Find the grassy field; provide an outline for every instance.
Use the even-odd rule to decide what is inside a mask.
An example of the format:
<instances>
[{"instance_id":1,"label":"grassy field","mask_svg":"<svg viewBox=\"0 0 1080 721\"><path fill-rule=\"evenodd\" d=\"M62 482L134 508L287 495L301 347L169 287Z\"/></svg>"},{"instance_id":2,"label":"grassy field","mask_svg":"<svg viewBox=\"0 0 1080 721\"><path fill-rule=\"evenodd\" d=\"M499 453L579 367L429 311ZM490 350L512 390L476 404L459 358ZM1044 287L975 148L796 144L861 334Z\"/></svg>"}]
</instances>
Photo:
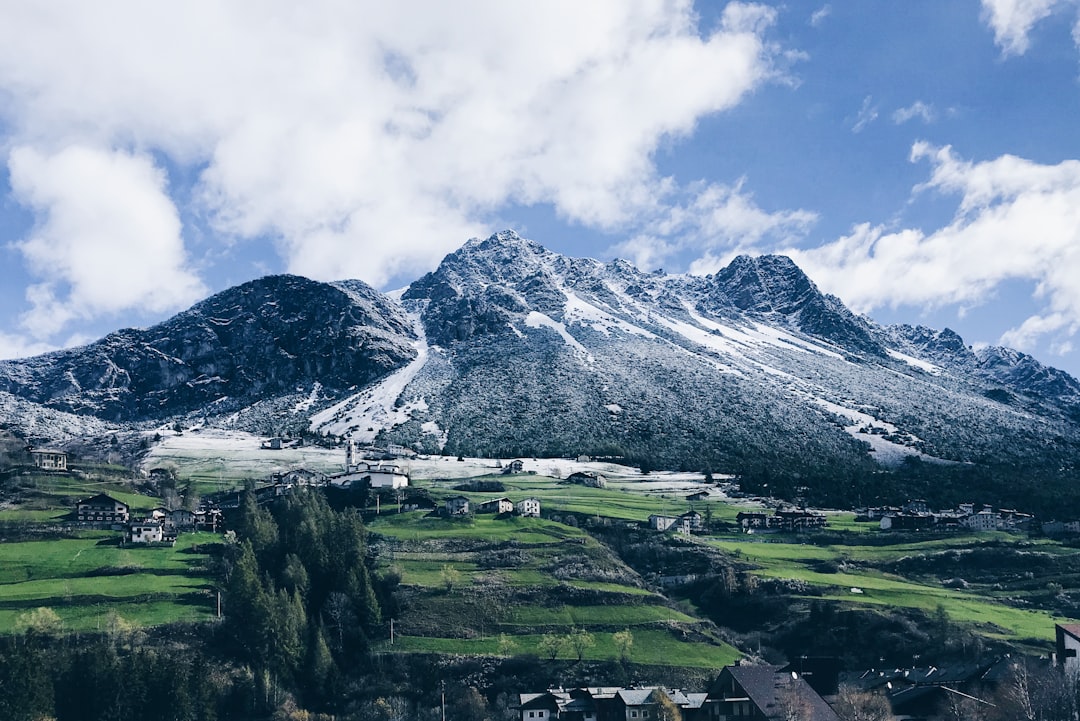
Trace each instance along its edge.
<instances>
[{"instance_id":1,"label":"grassy field","mask_svg":"<svg viewBox=\"0 0 1080 721\"><path fill-rule=\"evenodd\" d=\"M631 630L633 641L629 656L630 663L716 669L733 663L742 656L737 649L719 642L683 641L668 630L636 629ZM512 647L500 650L499 636L489 636L481 638L397 637L393 646L385 645L384 650L399 652L432 652L452 654L473 654L498 655L504 650L509 653L537 653L541 637L537 633L512 636ZM609 632L596 632L592 634L595 644L583 653L584 660L619 660L618 650ZM567 660L577 658L568 646L560 651L556 658Z\"/></svg>"},{"instance_id":2,"label":"grassy field","mask_svg":"<svg viewBox=\"0 0 1080 721\"><path fill-rule=\"evenodd\" d=\"M742 539L709 539L710 543L757 567L754 573L762 577L802 581L821 593L814 596L848 604L913 608L931 612L942 607L954 622L973 625L985 636L1011 641L1045 643L1053 638L1055 622L1067 621L1044 611L1016 607L1005 602L1005 595L1016 595L991 588L953 589L934 579L906 578L885 572L874 566L910 557L945 551L961 552L988 547L1015 546L1026 549L1034 547L1053 553L1076 553L1049 541L1031 542L1024 538L1001 533L986 533L919 541L897 534L895 544L809 546L804 539L773 536L766 541Z\"/></svg>"},{"instance_id":3,"label":"grassy field","mask_svg":"<svg viewBox=\"0 0 1080 721\"><path fill-rule=\"evenodd\" d=\"M182 534L174 547L120 547L117 533L93 532L77 538L0 543L0 629L13 630L19 616L39 607L47 607L57 612L68 630L90 630L103 627L112 612L135 625L144 626L179 620L202 621L214 617L216 603L206 567L209 557L205 546L220 542L220 537L210 533Z\"/></svg>"},{"instance_id":4,"label":"grassy field","mask_svg":"<svg viewBox=\"0 0 1080 721\"><path fill-rule=\"evenodd\" d=\"M612 633L629 628L635 639L631 660L636 663L714 668L734 661L740 652L714 637L710 625L668 605L665 598L642 587L640 579L601 544L580 529L544 519L483 516L457 519L427 519L418 512L380 516L368 526L373 534L392 540L389 547L380 547L381 566L399 573L408 595L407 611L397 622L402 635L388 651L469 654L499 654L499 635L513 639L513 653L534 653L543 633L565 635L578 628L590 631L596 643L584 655L589 660L617 659ZM568 577L567 570L606 578ZM447 569L453 569L453 586L447 586ZM567 648L560 657L571 657ZM506 554L504 566L499 554Z\"/></svg>"}]
</instances>

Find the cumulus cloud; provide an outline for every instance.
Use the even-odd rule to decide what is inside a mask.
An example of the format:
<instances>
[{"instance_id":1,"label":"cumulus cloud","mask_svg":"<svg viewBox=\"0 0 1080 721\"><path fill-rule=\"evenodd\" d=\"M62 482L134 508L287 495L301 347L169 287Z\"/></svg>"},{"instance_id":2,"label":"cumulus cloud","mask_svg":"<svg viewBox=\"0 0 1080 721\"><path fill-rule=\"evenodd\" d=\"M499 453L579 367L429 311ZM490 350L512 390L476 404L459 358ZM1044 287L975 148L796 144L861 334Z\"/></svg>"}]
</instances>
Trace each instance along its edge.
<instances>
[{"instance_id":1,"label":"cumulus cloud","mask_svg":"<svg viewBox=\"0 0 1080 721\"><path fill-rule=\"evenodd\" d=\"M817 214L804 210L783 210L771 212L761 208L750 193L744 190L745 178L732 185L699 183L673 192L681 198L665 198L663 211L653 218L639 234L611 249L614 254L630 259L641 268L650 269L660 267L677 254L688 252L698 257L690 265L689 272L696 274L708 274L718 269L739 252L750 251L765 242L772 244L790 242L802 238L817 219Z\"/></svg>"},{"instance_id":2,"label":"cumulus cloud","mask_svg":"<svg viewBox=\"0 0 1080 721\"><path fill-rule=\"evenodd\" d=\"M60 332L72 321L127 310L163 311L194 301L206 290L187 265L176 208L166 193L165 177L148 156L73 145L48 155L22 145L11 150L8 161L11 185L16 198L36 213L38 221L30 236L14 245L39 281L26 290L31 308L22 320L26 330L40 340Z\"/></svg>"},{"instance_id":3,"label":"cumulus cloud","mask_svg":"<svg viewBox=\"0 0 1080 721\"><path fill-rule=\"evenodd\" d=\"M936 114L932 106L918 99L911 105L904 108L897 109L892 115L894 123L898 125L905 123L916 118L920 119L925 123L932 123L936 118Z\"/></svg>"},{"instance_id":4,"label":"cumulus cloud","mask_svg":"<svg viewBox=\"0 0 1080 721\"><path fill-rule=\"evenodd\" d=\"M1068 347L1062 341L1080 328L1080 221L1080 161L1070 160L1054 165L1045 165L1009 155L982 162L962 160L950 147L936 147L922 142L914 144L911 161L929 161L933 170L928 181L915 188L916 195L928 192L961 196L956 215L947 226L929 233L916 229L894 229L866 224L855 227L849 235L816 249L788 251L824 289L836 294L858 311L868 312L877 307L905 304L930 307L954 304L973 307L988 300L1002 282L1015 279L1034 281L1041 312L1004 334L1002 342L1026 349L1042 336L1057 334L1057 347Z\"/></svg>"},{"instance_id":5,"label":"cumulus cloud","mask_svg":"<svg viewBox=\"0 0 1080 721\"><path fill-rule=\"evenodd\" d=\"M982 0L983 16L994 32L996 45L1000 46L1004 55L1023 55L1029 47L1029 34L1033 27L1040 21L1051 15L1057 8L1076 4L1074 0Z\"/></svg>"},{"instance_id":6,"label":"cumulus cloud","mask_svg":"<svg viewBox=\"0 0 1080 721\"><path fill-rule=\"evenodd\" d=\"M486 220L507 204L551 203L563 218L605 230L634 228L664 209L656 207L669 182L658 175L652 156L659 144L691 134L701 117L730 108L759 85L781 76L786 55L765 37L776 11L763 5L731 2L714 30L701 31L691 0L512 3L427 3L421 12L411 3L342 3L324 0L299 6L280 0L190 6L105 0L101 3L9 4L0 13L0 87L7 95L2 114L20 145L42 154L71 143L111 149L135 148L133 159L157 152L198 177L192 194L211 227L221 234L255 243L270 239L290 270L317 278L359 277L380 286L396 274L426 269L465 238L487 231ZM74 304L43 295L38 307L73 310ZM145 193L161 193L161 180L147 175Z\"/></svg>"}]
</instances>

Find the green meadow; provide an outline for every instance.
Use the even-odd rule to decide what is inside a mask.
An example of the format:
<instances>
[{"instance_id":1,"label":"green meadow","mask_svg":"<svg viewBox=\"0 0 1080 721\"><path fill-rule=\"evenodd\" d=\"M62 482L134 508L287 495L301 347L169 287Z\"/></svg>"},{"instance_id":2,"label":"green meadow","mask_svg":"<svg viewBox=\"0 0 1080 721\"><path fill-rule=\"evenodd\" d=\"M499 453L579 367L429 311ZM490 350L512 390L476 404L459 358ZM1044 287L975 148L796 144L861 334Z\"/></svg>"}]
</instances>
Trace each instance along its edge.
<instances>
[{"instance_id":1,"label":"green meadow","mask_svg":"<svg viewBox=\"0 0 1080 721\"><path fill-rule=\"evenodd\" d=\"M962 590L946 587L940 579L904 577L886 572L877 567L909 557L918 557L945 551L963 552L974 549L1018 546L1025 549L1032 547L1052 553L1072 554L1076 552L1044 539L1034 543L1022 537L1001 533L981 533L914 541L910 534L894 534L895 543L867 545L808 545L806 538L779 536L709 539L709 543L752 565L759 577L801 581L815 590L812 597L858 606L911 608L933 613L942 608L953 622L972 625L983 635L1012 642L1044 644L1054 637L1054 623L1067 621L1044 610L1018 607L1007 600L1025 594L975 586Z\"/></svg>"},{"instance_id":2,"label":"green meadow","mask_svg":"<svg viewBox=\"0 0 1080 721\"><path fill-rule=\"evenodd\" d=\"M103 627L112 614L118 614L131 624L145 626L175 621L203 621L213 618L216 612L216 596L210 579L208 545L220 542L220 537L209 533L181 534L175 546L146 548L118 545L118 533L90 532L76 538L0 543L0 628L10 630L16 627L19 617L39 607L48 607L58 614L68 630L90 630Z\"/></svg>"}]
</instances>

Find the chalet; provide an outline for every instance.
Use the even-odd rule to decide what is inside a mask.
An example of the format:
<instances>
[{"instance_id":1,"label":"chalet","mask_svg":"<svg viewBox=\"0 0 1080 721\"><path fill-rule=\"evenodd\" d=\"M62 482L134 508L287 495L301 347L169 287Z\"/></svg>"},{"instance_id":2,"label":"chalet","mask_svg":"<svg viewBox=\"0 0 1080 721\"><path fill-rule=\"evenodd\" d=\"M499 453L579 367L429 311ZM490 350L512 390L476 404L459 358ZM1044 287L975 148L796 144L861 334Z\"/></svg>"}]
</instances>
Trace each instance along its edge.
<instances>
[{"instance_id":1,"label":"chalet","mask_svg":"<svg viewBox=\"0 0 1080 721\"><path fill-rule=\"evenodd\" d=\"M766 513L755 512L739 512L736 517L737 522L744 533L751 533L776 532L780 529L771 526L770 517Z\"/></svg>"},{"instance_id":2,"label":"chalet","mask_svg":"<svg viewBox=\"0 0 1080 721\"><path fill-rule=\"evenodd\" d=\"M822 514L800 509L779 509L774 514L783 530L790 532L824 527L828 524L826 517Z\"/></svg>"},{"instance_id":3,"label":"chalet","mask_svg":"<svg viewBox=\"0 0 1080 721\"><path fill-rule=\"evenodd\" d=\"M514 503L507 498L506 497L489 500L479 504L477 508L477 513L492 513L497 514L512 513L514 509Z\"/></svg>"},{"instance_id":4,"label":"chalet","mask_svg":"<svg viewBox=\"0 0 1080 721\"><path fill-rule=\"evenodd\" d=\"M591 487L602 488L606 487L606 479L601 475L593 472L585 471L580 471L572 474L566 478L568 483L576 484Z\"/></svg>"},{"instance_id":5,"label":"chalet","mask_svg":"<svg viewBox=\"0 0 1080 721\"><path fill-rule=\"evenodd\" d=\"M502 471L503 474L519 474L524 472L524 462L519 459L509 461Z\"/></svg>"},{"instance_id":6,"label":"chalet","mask_svg":"<svg viewBox=\"0 0 1080 721\"><path fill-rule=\"evenodd\" d=\"M1057 624L1055 628L1056 636L1056 653L1055 657L1057 665L1065 672L1067 677L1075 679L1080 669L1080 624Z\"/></svg>"},{"instance_id":7,"label":"chalet","mask_svg":"<svg viewBox=\"0 0 1080 721\"><path fill-rule=\"evenodd\" d=\"M470 511L470 503L467 497L458 495L445 499L445 510L448 515L467 515Z\"/></svg>"},{"instance_id":8,"label":"chalet","mask_svg":"<svg viewBox=\"0 0 1080 721\"><path fill-rule=\"evenodd\" d=\"M282 450L284 442L281 437L274 437L261 442L261 448L268 450Z\"/></svg>"},{"instance_id":9,"label":"chalet","mask_svg":"<svg viewBox=\"0 0 1080 721\"><path fill-rule=\"evenodd\" d=\"M693 502L707 501L710 497L710 493L706 490L702 490L687 496L686 500Z\"/></svg>"},{"instance_id":10,"label":"chalet","mask_svg":"<svg viewBox=\"0 0 1080 721\"><path fill-rule=\"evenodd\" d=\"M44 470L63 471L67 470L67 453L63 451L43 449L35 449L30 451L35 466Z\"/></svg>"},{"instance_id":11,"label":"chalet","mask_svg":"<svg viewBox=\"0 0 1080 721\"><path fill-rule=\"evenodd\" d=\"M541 513L541 504L538 498L527 498L517 503L515 507L518 515L528 517L540 517Z\"/></svg>"},{"instance_id":12,"label":"chalet","mask_svg":"<svg viewBox=\"0 0 1080 721\"><path fill-rule=\"evenodd\" d=\"M679 516L678 523L681 531L685 533L689 533L693 531L700 531L703 526L703 519L700 513L694 511L690 511Z\"/></svg>"},{"instance_id":13,"label":"chalet","mask_svg":"<svg viewBox=\"0 0 1080 721\"><path fill-rule=\"evenodd\" d=\"M166 522L170 525L177 529L194 530L196 523L196 514L190 510L182 509L175 509L168 512Z\"/></svg>"},{"instance_id":14,"label":"chalet","mask_svg":"<svg viewBox=\"0 0 1080 721\"><path fill-rule=\"evenodd\" d=\"M127 540L132 543L162 543L165 537L164 532L164 526L160 521L148 519L144 519L140 521L132 522L128 528Z\"/></svg>"},{"instance_id":15,"label":"chalet","mask_svg":"<svg viewBox=\"0 0 1080 721\"><path fill-rule=\"evenodd\" d=\"M76 505L76 519L81 522L126 523L129 519L129 506L105 494L99 494L90 498L78 501Z\"/></svg>"},{"instance_id":16,"label":"chalet","mask_svg":"<svg viewBox=\"0 0 1080 721\"><path fill-rule=\"evenodd\" d=\"M677 523L679 519L675 517L654 514L649 516L648 522L651 528L658 531L665 531L669 529Z\"/></svg>"},{"instance_id":17,"label":"chalet","mask_svg":"<svg viewBox=\"0 0 1080 721\"><path fill-rule=\"evenodd\" d=\"M741 718L775 721L794 719L802 721L839 721L839 717L814 689L797 673L778 666L749 666L739 665L725 667L711 686L704 704L709 718L719 721Z\"/></svg>"}]
</instances>

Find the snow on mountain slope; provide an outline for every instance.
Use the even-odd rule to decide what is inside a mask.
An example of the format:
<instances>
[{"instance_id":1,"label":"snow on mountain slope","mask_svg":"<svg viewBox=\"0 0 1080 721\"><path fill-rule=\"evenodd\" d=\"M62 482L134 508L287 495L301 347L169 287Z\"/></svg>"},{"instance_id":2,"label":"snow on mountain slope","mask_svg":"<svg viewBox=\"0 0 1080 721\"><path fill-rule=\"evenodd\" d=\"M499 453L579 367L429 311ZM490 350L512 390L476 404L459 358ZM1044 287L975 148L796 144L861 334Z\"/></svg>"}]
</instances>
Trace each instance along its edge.
<instances>
[{"instance_id":1,"label":"snow on mountain slope","mask_svg":"<svg viewBox=\"0 0 1080 721\"><path fill-rule=\"evenodd\" d=\"M275 433L302 428L368 442L401 444L428 453L499 457L616 456L649 466L755 474L866 474L908 458L1069 468L1080 460L1080 384L1069 376L1008 349L969 349L955 333L911 326L878 326L824 293L787 257L740 257L715 275L702 277L641 272L628 263L564 257L508 230L487 238L470 240L406 289L389 298L354 280L325 285L292 276L277 276L230 289L149 330L118 332L87 348L0 365L0 390L11 394L0 421L18 424L35 409L74 411L85 417L145 420L184 417L225 428Z\"/></svg>"},{"instance_id":2,"label":"snow on mountain slope","mask_svg":"<svg viewBox=\"0 0 1080 721\"><path fill-rule=\"evenodd\" d=\"M398 403L404 391L428 361L429 350L419 315L410 316L418 339L412 343L416 357L407 365L343 400L313 415L310 420L310 428L319 433L347 437L362 443L372 443L380 432L402 424L411 418L415 411L428 409L422 398L406 403ZM435 435L441 435L441 430L434 426L429 426L428 431Z\"/></svg>"}]
</instances>

